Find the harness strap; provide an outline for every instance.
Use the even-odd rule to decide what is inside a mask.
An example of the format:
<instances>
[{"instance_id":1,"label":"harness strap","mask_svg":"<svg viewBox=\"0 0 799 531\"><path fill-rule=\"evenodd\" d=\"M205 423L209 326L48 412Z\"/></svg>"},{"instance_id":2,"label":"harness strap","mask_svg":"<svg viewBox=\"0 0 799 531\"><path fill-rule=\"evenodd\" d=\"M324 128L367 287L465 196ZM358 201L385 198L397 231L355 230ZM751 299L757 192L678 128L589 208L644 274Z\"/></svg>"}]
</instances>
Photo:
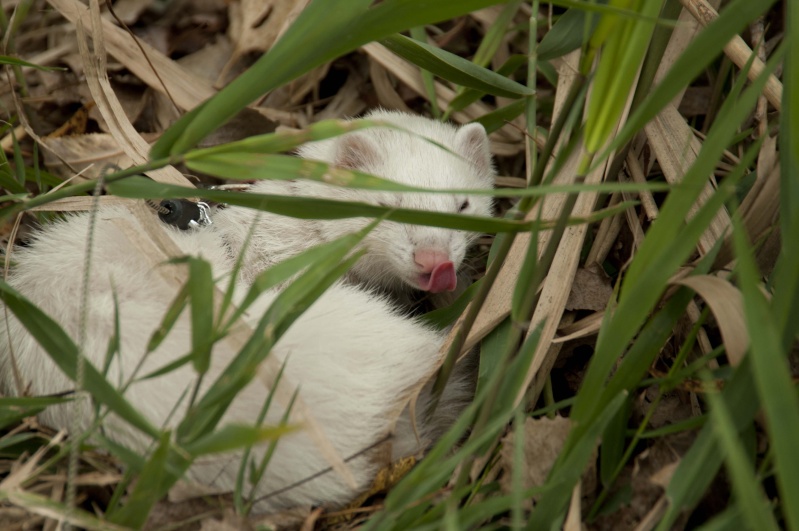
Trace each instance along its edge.
<instances>
[{"instance_id":1,"label":"harness strap","mask_svg":"<svg viewBox=\"0 0 799 531\"><path fill-rule=\"evenodd\" d=\"M183 230L195 229L211 225L212 221L210 217L210 208L208 204L204 202L196 202L185 199L180 199L176 200L163 200L157 204L153 201L148 200L147 205L157 212L159 217L163 222Z\"/></svg>"}]
</instances>

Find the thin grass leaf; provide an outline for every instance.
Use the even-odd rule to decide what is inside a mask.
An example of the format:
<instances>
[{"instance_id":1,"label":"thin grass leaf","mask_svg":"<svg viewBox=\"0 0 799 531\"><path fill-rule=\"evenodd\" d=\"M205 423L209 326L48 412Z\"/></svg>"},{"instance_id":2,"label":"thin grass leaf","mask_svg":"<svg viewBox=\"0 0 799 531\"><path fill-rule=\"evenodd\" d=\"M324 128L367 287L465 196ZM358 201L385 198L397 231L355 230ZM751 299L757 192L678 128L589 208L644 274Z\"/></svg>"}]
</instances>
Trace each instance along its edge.
<instances>
[{"instance_id":1,"label":"thin grass leaf","mask_svg":"<svg viewBox=\"0 0 799 531\"><path fill-rule=\"evenodd\" d=\"M262 154L287 152L295 149L305 143L326 140L351 132L380 127L400 130L404 130L396 125L376 120L361 119L355 120L331 120L319 121L299 131L283 131L253 136L237 141L199 149L192 150L184 155L187 161L202 159L211 155L230 153L241 154L245 153Z\"/></svg>"},{"instance_id":2,"label":"thin grass leaf","mask_svg":"<svg viewBox=\"0 0 799 531\"><path fill-rule=\"evenodd\" d=\"M592 16L587 16L585 11L581 8L572 8L560 16L541 40L536 49L539 61L549 61L579 48L586 42L586 35L591 35L596 27L600 17Z\"/></svg>"},{"instance_id":3,"label":"thin grass leaf","mask_svg":"<svg viewBox=\"0 0 799 531\"><path fill-rule=\"evenodd\" d=\"M0 55L0 64L4 64L22 67L28 67L43 71L65 71L68 69L64 67L53 67L43 66L28 62L21 59L5 55Z\"/></svg>"},{"instance_id":4,"label":"thin grass leaf","mask_svg":"<svg viewBox=\"0 0 799 531\"><path fill-rule=\"evenodd\" d=\"M705 70L708 66L722 51L724 46L750 22L767 11L777 0L765 0L761 2L753 2L749 0L732 0L720 13L718 18L699 33L675 62L670 70L657 86L653 89L630 116L616 136L602 153L595 159L594 164L600 164L612 153L625 144L666 106L673 100L674 96Z\"/></svg>"},{"instance_id":5,"label":"thin grass leaf","mask_svg":"<svg viewBox=\"0 0 799 531\"><path fill-rule=\"evenodd\" d=\"M436 92L435 81L433 74L424 68L420 68L420 73L422 77L426 98L430 105L431 110L431 114L434 118L439 119L441 115ZM424 26L417 26L410 29L410 35L414 40L427 43L428 39L426 30Z\"/></svg>"},{"instance_id":6,"label":"thin grass leaf","mask_svg":"<svg viewBox=\"0 0 799 531\"><path fill-rule=\"evenodd\" d=\"M166 311L158 327L152 334L147 346L147 353L155 351L167 336L174 326L177 320L187 305L189 296L189 287L186 283L178 292Z\"/></svg>"},{"instance_id":7,"label":"thin grass leaf","mask_svg":"<svg viewBox=\"0 0 799 531\"><path fill-rule=\"evenodd\" d=\"M333 59L353 50L362 45L417 26L449 19L499 2L495 0L463 0L459 2L440 2L424 3L405 0L387 0L370 7L371 0L332 0L327 2L315 1L306 7L279 40L248 70L208 101L176 122L158 141L151 152L152 158L161 158L187 150L262 94L266 93ZM314 35L314 46L307 46L308 35Z\"/></svg>"},{"instance_id":8,"label":"thin grass leaf","mask_svg":"<svg viewBox=\"0 0 799 531\"><path fill-rule=\"evenodd\" d=\"M535 94L534 90L465 59L442 49L401 35L393 35L380 41L383 45L394 53L416 65L421 67L455 84L481 91L487 94L511 98L517 98Z\"/></svg>"},{"instance_id":9,"label":"thin grass leaf","mask_svg":"<svg viewBox=\"0 0 799 531\"><path fill-rule=\"evenodd\" d=\"M626 430L632 408L632 401L628 399L608 424L602 435L602 443L599 449L599 463L600 481L605 488L608 488L616 478L615 472L619 466L624 455L626 446L625 442L627 438Z\"/></svg>"},{"instance_id":10,"label":"thin grass leaf","mask_svg":"<svg viewBox=\"0 0 799 531\"><path fill-rule=\"evenodd\" d=\"M60 404L73 400L68 397L58 397L44 396L42 397L0 397L0 429L16 423L27 417L35 416L36 415L51 405Z\"/></svg>"},{"instance_id":11,"label":"thin grass leaf","mask_svg":"<svg viewBox=\"0 0 799 531\"><path fill-rule=\"evenodd\" d=\"M189 258L189 279L187 284L189 292L190 305L192 348L192 359L195 371L202 376L209 368L213 337L213 323L214 313L213 309L214 285L211 266L207 261L196 258Z\"/></svg>"},{"instance_id":12,"label":"thin grass leaf","mask_svg":"<svg viewBox=\"0 0 799 531\"><path fill-rule=\"evenodd\" d=\"M535 197L556 193L597 190L606 193L620 192L661 191L671 189L672 184L659 182L644 183L626 182L587 184L542 185L532 188L468 189L415 187L359 171L339 168L324 162L308 160L286 155L259 153L252 153L246 150L240 151L226 150L217 152L193 151L186 158L186 164L190 169L229 180L288 180L303 179L336 186L374 191L407 192L451 195L458 194L499 197ZM112 185L112 189L118 190L121 183ZM125 181L136 181L132 178Z\"/></svg>"},{"instance_id":13,"label":"thin grass leaf","mask_svg":"<svg viewBox=\"0 0 799 531\"><path fill-rule=\"evenodd\" d=\"M22 453L28 451L25 447L27 442L35 440L36 448L47 442L42 440L38 435L30 432L25 433L8 434L0 438L0 456L14 459L18 459ZM18 451L13 447L22 447L22 449Z\"/></svg>"},{"instance_id":14,"label":"thin grass leaf","mask_svg":"<svg viewBox=\"0 0 799 531\"><path fill-rule=\"evenodd\" d=\"M288 280L314 264L334 263L355 247L367 234L373 230L380 220L376 220L357 232L347 234L334 240L314 246L278 263L259 273L252 283L250 288L245 296L228 320L227 326L231 326L262 293Z\"/></svg>"},{"instance_id":15,"label":"thin grass leaf","mask_svg":"<svg viewBox=\"0 0 799 531\"><path fill-rule=\"evenodd\" d=\"M521 4L521 0L513 0L506 3L491 25L487 30L476 51L472 60L473 63L481 67L487 67L495 56L507 34L509 25L518 11Z\"/></svg>"},{"instance_id":16,"label":"thin grass leaf","mask_svg":"<svg viewBox=\"0 0 799 531\"><path fill-rule=\"evenodd\" d=\"M172 484L180 478L170 473L168 462L170 454L175 455L171 450L170 443L170 432L164 432L161 436L158 445L155 450L149 457L137 479L132 491L128 496L124 505L117 511L108 515L110 522L134 528L141 528L145 523L152 507L164 494ZM188 467L189 461L181 459L183 466L181 472Z\"/></svg>"},{"instance_id":17,"label":"thin grass leaf","mask_svg":"<svg viewBox=\"0 0 799 531\"><path fill-rule=\"evenodd\" d=\"M10 132L12 139L12 144L14 165L13 167L18 184L24 186L26 182L26 167L20 146L13 128Z\"/></svg>"},{"instance_id":18,"label":"thin grass leaf","mask_svg":"<svg viewBox=\"0 0 799 531\"><path fill-rule=\"evenodd\" d=\"M642 316L633 314L634 310L648 315L658 298L647 300L655 286L665 286L671 271L685 259L716 212L734 192L735 175L731 174L726 192L722 186L700 209L684 228L681 237L667 245L660 244L659 250L663 252L655 263L660 264L648 273L648 283L634 285L627 299L623 296L612 315L603 321L595 353L576 399L571 416L577 426L566 442L563 453L553 469L553 473L566 463L574 445L578 444L611 402L637 384L668 335L692 296L690 292L685 291L674 296L665 307L652 322L652 330L647 327L630 349L619 368L603 391L610 368L626 348L627 342L637 330L636 320ZM559 511L567 505L572 485L562 486L547 491L534 514L538 525L547 525L558 518ZM710 254L705 257L704 266L708 268L712 261ZM746 166L742 163L738 168L737 176L738 180ZM646 311L637 306L642 300L648 305ZM615 343L623 334L624 342ZM644 244L652 238L651 230ZM614 348L605 350L612 343ZM662 213L667 213L664 205Z\"/></svg>"},{"instance_id":19,"label":"thin grass leaf","mask_svg":"<svg viewBox=\"0 0 799 531\"><path fill-rule=\"evenodd\" d=\"M790 529L799 529L799 507L792 501L799 499L799 457L794 450L799 437L799 403L787 364L787 351L782 346L780 340L781 335L774 315L759 287L759 273L740 217L736 212L733 216L733 237L738 263L737 271L744 300L744 313L751 342L750 353L755 380L768 421L768 430L776 464L775 471L781 496L783 512Z\"/></svg>"},{"instance_id":20,"label":"thin grass leaf","mask_svg":"<svg viewBox=\"0 0 799 531\"><path fill-rule=\"evenodd\" d=\"M707 419L707 415L701 415L681 421L678 421L659 428L643 432L639 437L641 439L655 439L670 435L672 435L695 429L702 428L706 423ZM633 431L629 431L628 434L632 435Z\"/></svg>"},{"instance_id":21,"label":"thin grass leaf","mask_svg":"<svg viewBox=\"0 0 799 531\"><path fill-rule=\"evenodd\" d=\"M799 6L794 2L788 2L785 7L787 16L785 17L786 31L792 36L788 40L784 74L783 107L780 124L780 223L782 242L795 242L799 237L799 66ZM799 261L799 249L796 245L784 244L773 275L776 290L773 303L774 315L778 322L778 327L783 347L787 349L797 336L795 323L799 322L799 270L796 266Z\"/></svg>"},{"instance_id":22,"label":"thin grass leaf","mask_svg":"<svg viewBox=\"0 0 799 531\"><path fill-rule=\"evenodd\" d=\"M254 493L260 483L277 447L279 440L275 439L269 445L257 467L253 465L250 470L248 480L251 487L250 493ZM249 459L251 448L248 447L245 452L242 458L239 474L237 477L237 486L236 495L241 496L244 477ZM299 393L299 389L297 389L292 396L284 411L280 422L284 425L288 423L290 416ZM271 390L257 421L258 426L262 423L270 407L274 392ZM251 510L255 500L251 498L244 509L245 514ZM281 380L285 366L285 362L281 367L280 371L277 376L276 381Z\"/></svg>"},{"instance_id":23,"label":"thin grass leaf","mask_svg":"<svg viewBox=\"0 0 799 531\"><path fill-rule=\"evenodd\" d=\"M275 440L286 434L296 431L297 427L285 425L270 427L230 424L201 437L184 446L183 449L196 458L211 454L228 452L240 449L267 441Z\"/></svg>"},{"instance_id":24,"label":"thin grass leaf","mask_svg":"<svg viewBox=\"0 0 799 531\"><path fill-rule=\"evenodd\" d=\"M756 477L751 468L752 464L747 457L732 419L731 413L717 394L711 391L705 395L711 407L710 416L720 444L726 457L727 467L731 477L737 507L741 510L743 518L748 522L750 530L775 530L779 529ZM709 378L706 374L705 381L709 383Z\"/></svg>"},{"instance_id":25,"label":"thin grass leaf","mask_svg":"<svg viewBox=\"0 0 799 531\"><path fill-rule=\"evenodd\" d=\"M563 508L567 504L571 494L573 486L580 478L587 462L595 448L599 437L613 417L618 413L627 399L628 393L623 391L611 399L594 420L581 434L568 453L561 453L546 482L542 489L543 493L528 521L527 529L531 530L546 529L553 529ZM554 503L554 506L543 505L546 503ZM572 439L571 433L569 439Z\"/></svg>"},{"instance_id":26,"label":"thin grass leaf","mask_svg":"<svg viewBox=\"0 0 799 531\"><path fill-rule=\"evenodd\" d=\"M460 91L450 103L445 114L445 118L449 117L455 112L462 110L476 101L482 98L485 94L478 90L466 88ZM497 74L508 78L527 63L527 56L516 54L508 58L496 71Z\"/></svg>"},{"instance_id":27,"label":"thin grass leaf","mask_svg":"<svg viewBox=\"0 0 799 531\"><path fill-rule=\"evenodd\" d=\"M12 288L4 281L0 281L0 299L38 342L65 375L74 381L77 364L78 350L76 345L57 323ZM83 388L91 394L94 399L102 403L124 420L148 435L158 437L159 431L150 422L128 403L125 399L97 370L93 365L86 363Z\"/></svg>"},{"instance_id":28,"label":"thin grass leaf","mask_svg":"<svg viewBox=\"0 0 799 531\"><path fill-rule=\"evenodd\" d=\"M708 488L722 464L723 456L719 451L715 430L711 423L706 423L691 448L683 457L666 490L666 495L671 502L656 531L666 531L671 529L682 511L697 504ZM722 390L722 399L733 416L735 427L739 432L750 425L759 407L759 402L752 377L751 356L747 356L736 370L732 378Z\"/></svg>"},{"instance_id":29,"label":"thin grass leaf","mask_svg":"<svg viewBox=\"0 0 799 531\"><path fill-rule=\"evenodd\" d=\"M491 133L499 129L522 114L526 107L526 99L519 99L509 104L499 108L478 118L475 122L480 123L486 129L487 133Z\"/></svg>"},{"instance_id":30,"label":"thin grass leaf","mask_svg":"<svg viewBox=\"0 0 799 531\"><path fill-rule=\"evenodd\" d=\"M200 197L223 203L256 209L303 219L339 219L353 217L378 217L397 222L433 226L478 232L514 232L530 230L538 222L520 222L491 218L406 209L390 208L355 202L328 200L316 198L233 192L214 190L203 190L159 183L143 178L130 178L108 186L113 194L121 197L149 199L166 198L170 199Z\"/></svg>"},{"instance_id":31,"label":"thin grass leaf","mask_svg":"<svg viewBox=\"0 0 799 531\"><path fill-rule=\"evenodd\" d=\"M596 71L586 116L585 147L590 153L594 153L603 146L616 127L627 99L624 95L628 94L638 74L638 68L642 61L655 27L654 21L622 19L616 15L603 15L591 40L593 46L604 45L602 56ZM642 16L655 18L659 11L663 1L648 0L634 3ZM596 42L594 38L603 31L603 26L607 26L608 40ZM611 5L629 3L610 0Z\"/></svg>"},{"instance_id":32,"label":"thin grass leaf","mask_svg":"<svg viewBox=\"0 0 799 531\"><path fill-rule=\"evenodd\" d=\"M21 507L34 514L42 514L57 518L74 526L84 529L102 531L129 531L129 527L117 525L98 518L94 515L85 511L70 507L46 497L19 489L13 490L0 490L0 501L7 501L14 505Z\"/></svg>"},{"instance_id":33,"label":"thin grass leaf","mask_svg":"<svg viewBox=\"0 0 799 531\"><path fill-rule=\"evenodd\" d=\"M646 238L634 258L623 281L619 306L608 326L600 332L596 350L572 414L579 419L587 419L597 405L598 390L603 386L612 365L634 336L665 288L667 280L688 257L710 220L734 191L732 179L725 182L685 226L684 222L698 195L696 185L703 182L726 146L731 134L753 106L766 79L764 74L741 97L735 106L730 100L726 104L728 109L713 126L694 164L683 178L690 187L674 189L665 202L658 218L652 225ZM738 165L736 173L739 180L747 165ZM750 149L747 160L754 156Z\"/></svg>"},{"instance_id":34,"label":"thin grass leaf","mask_svg":"<svg viewBox=\"0 0 799 531\"><path fill-rule=\"evenodd\" d=\"M743 517L740 508L736 505L732 505L722 512L716 515L709 521L697 529L697 531L739 531L741 528L741 520Z\"/></svg>"},{"instance_id":35,"label":"thin grass leaf","mask_svg":"<svg viewBox=\"0 0 799 531\"><path fill-rule=\"evenodd\" d=\"M205 393L200 400L185 416L178 429L179 440L184 444L188 444L215 426L237 393L252 380L258 364L262 362L285 331L326 289L350 268L362 253L356 253L333 267L328 263L315 263L278 295L261 318L250 339L234 359ZM336 259L341 261L343 253Z\"/></svg>"}]
</instances>

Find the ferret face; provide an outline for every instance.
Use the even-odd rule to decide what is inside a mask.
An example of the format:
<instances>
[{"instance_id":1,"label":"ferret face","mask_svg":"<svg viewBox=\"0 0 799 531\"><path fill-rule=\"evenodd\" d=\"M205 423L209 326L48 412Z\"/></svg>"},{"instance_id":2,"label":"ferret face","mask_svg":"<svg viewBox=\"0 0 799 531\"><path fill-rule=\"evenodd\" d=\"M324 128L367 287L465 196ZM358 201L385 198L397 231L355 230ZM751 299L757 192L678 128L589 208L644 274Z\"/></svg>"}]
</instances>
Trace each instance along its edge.
<instances>
[{"instance_id":1,"label":"ferret face","mask_svg":"<svg viewBox=\"0 0 799 531\"><path fill-rule=\"evenodd\" d=\"M403 286L435 293L455 290L457 283L456 273L460 268L468 249L478 235L476 233L426 226L405 224L388 221L379 224L367 237L365 243L369 251L355 266L353 273L360 278L393 289L399 289ZM483 197L437 194L386 194L377 202L383 206L440 212L487 216L491 215L491 203L489 198Z\"/></svg>"},{"instance_id":2,"label":"ferret face","mask_svg":"<svg viewBox=\"0 0 799 531\"><path fill-rule=\"evenodd\" d=\"M305 157L326 160L340 167L354 169L415 187L442 189L492 189L494 175L487 136L481 124L471 124L457 129L451 126L419 117L381 111L368 117L391 122L415 135L390 129L376 128L346 135L300 152ZM360 283L396 290L404 288L418 289L435 293L455 290L457 281L456 273L463 261L466 251L477 235L463 231L382 221L364 240L368 251L353 268L352 273ZM490 216L492 209L491 197L469 196L458 193L390 193L325 187L327 197L343 200L368 202L380 206L482 216ZM350 219L321 223L324 239L331 239L363 227L370 220Z\"/></svg>"}]
</instances>

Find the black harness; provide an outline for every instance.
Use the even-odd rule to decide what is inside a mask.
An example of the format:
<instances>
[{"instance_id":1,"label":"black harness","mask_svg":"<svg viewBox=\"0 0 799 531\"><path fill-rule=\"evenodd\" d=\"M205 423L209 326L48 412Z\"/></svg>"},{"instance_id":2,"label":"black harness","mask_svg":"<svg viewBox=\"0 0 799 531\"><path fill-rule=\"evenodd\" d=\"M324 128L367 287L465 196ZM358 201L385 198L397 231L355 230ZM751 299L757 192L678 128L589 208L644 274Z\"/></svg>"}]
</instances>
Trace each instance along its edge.
<instances>
[{"instance_id":1,"label":"black harness","mask_svg":"<svg viewBox=\"0 0 799 531\"><path fill-rule=\"evenodd\" d=\"M210 217L210 206L204 202L196 202L186 199L179 199L175 200L163 200L159 203L148 200L146 204L156 211L162 222L176 227L183 230L195 229L211 225L213 223Z\"/></svg>"}]
</instances>

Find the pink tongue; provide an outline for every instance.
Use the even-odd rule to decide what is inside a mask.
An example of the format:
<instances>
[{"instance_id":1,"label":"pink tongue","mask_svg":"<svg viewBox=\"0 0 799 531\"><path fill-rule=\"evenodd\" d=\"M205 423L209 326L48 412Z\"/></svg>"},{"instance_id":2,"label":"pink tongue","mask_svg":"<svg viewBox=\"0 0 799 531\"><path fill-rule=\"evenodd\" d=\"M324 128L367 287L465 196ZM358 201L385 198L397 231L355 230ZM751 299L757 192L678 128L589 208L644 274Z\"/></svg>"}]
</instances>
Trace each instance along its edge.
<instances>
[{"instance_id":1,"label":"pink tongue","mask_svg":"<svg viewBox=\"0 0 799 531\"><path fill-rule=\"evenodd\" d=\"M457 280L453 263L448 261L439 264L433 269L429 275L429 279L425 285L421 286L424 290L430 291L432 293L438 293L446 291L452 291L456 288Z\"/></svg>"}]
</instances>

